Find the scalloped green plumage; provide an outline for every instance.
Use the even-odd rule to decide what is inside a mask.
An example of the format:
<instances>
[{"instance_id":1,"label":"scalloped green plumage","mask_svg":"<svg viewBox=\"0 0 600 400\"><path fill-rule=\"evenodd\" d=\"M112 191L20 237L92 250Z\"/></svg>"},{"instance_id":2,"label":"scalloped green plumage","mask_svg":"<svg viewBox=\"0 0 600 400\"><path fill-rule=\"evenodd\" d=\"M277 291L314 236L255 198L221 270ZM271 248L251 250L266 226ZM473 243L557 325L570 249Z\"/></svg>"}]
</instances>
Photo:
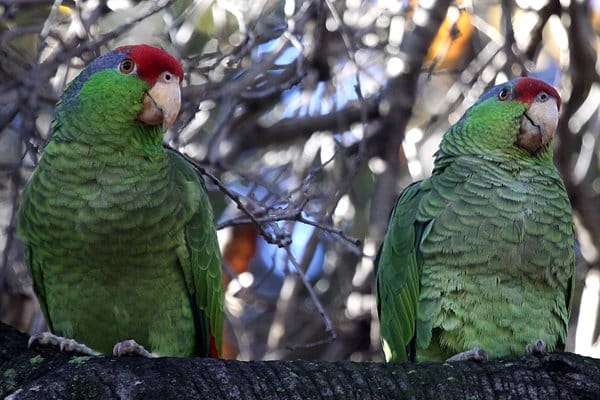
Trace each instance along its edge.
<instances>
[{"instance_id":1,"label":"scalloped green plumage","mask_svg":"<svg viewBox=\"0 0 600 400\"><path fill-rule=\"evenodd\" d=\"M446 133L438 151L432 176L409 186L402 192L391 215L385 239L377 258L377 296L384 352L387 360L444 360L453 355L477 347L485 349L492 358L520 355L527 344L543 338L549 351L562 348L566 339L574 263L574 235L569 201L563 183L552 161L552 142L534 155L514 145L519 129L520 120L528 105L520 101L499 101L494 94L502 87L514 87L518 80L491 89Z\"/></svg>"},{"instance_id":2,"label":"scalloped green plumage","mask_svg":"<svg viewBox=\"0 0 600 400\"><path fill-rule=\"evenodd\" d=\"M111 354L114 343L131 338L156 354L176 356L211 355L211 335L218 349L221 345L223 296L220 256L212 212L203 182L192 167L178 155L162 147L162 128L146 126L135 118L142 107L141 100L150 84L133 74L123 74L115 67L126 54L122 51L114 51L104 55L73 81L57 105L51 140L24 192L18 216L18 234L23 240L35 290L52 332L84 343L101 352Z\"/></svg>"}]
</instances>

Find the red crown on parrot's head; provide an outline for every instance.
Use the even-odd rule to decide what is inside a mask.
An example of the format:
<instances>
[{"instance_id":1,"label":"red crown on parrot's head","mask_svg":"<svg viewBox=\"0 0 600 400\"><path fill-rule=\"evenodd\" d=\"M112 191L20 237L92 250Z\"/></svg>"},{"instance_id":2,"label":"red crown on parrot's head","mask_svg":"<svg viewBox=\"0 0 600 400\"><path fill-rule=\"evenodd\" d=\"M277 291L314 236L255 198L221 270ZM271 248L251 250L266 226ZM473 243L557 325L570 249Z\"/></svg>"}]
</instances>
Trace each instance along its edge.
<instances>
[{"instance_id":1,"label":"red crown on parrot's head","mask_svg":"<svg viewBox=\"0 0 600 400\"><path fill-rule=\"evenodd\" d=\"M558 108L560 111L561 103L561 97L554 87L541 80L529 77L525 77L517 80L515 87L515 97L516 99L524 102L531 103L536 96L541 92L545 92L556 99Z\"/></svg>"},{"instance_id":2,"label":"red crown on parrot's head","mask_svg":"<svg viewBox=\"0 0 600 400\"><path fill-rule=\"evenodd\" d=\"M173 57L162 49L153 46L142 44L143 45L121 46L114 50L125 52L135 63L137 67L137 75L148 81L153 86L160 74L165 71L168 71L179 77L180 82L183 80L183 69L180 63Z\"/></svg>"}]
</instances>

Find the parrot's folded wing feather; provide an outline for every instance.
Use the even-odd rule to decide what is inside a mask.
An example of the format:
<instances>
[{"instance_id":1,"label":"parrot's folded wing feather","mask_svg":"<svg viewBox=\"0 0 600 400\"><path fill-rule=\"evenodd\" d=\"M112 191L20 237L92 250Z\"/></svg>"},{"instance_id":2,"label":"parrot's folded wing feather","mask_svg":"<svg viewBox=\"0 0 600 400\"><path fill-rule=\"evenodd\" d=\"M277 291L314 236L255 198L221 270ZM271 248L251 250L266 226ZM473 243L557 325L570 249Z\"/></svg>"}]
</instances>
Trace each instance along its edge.
<instances>
[{"instance_id":1,"label":"parrot's folded wing feather","mask_svg":"<svg viewBox=\"0 0 600 400\"><path fill-rule=\"evenodd\" d=\"M406 188L399 197L391 216L385 241L377 257L377 299L383 345L386 361L406 361L408 357L407 352L408 345L414 340L419 286L419 276L420 272L418 251L417 247L424 227L415 221L419 203L423 195L429 190L427 181L414 183Z\"/></svg>"},{"instance_id":2,"label":"parrot's folded wing feather","mask_svg":"<svg viewBox=\"0 0 600 400\"><path fill-rule=\"evenodd\" d=\"M179 155L172 151L168 151L179 173L180 182L184 187L183 193L192 193L190 201L194 204L196 210L185 228L186 249L178 255L188 289L192 298L195 316L201 331L197 333L197 338L202 338L203 342L199 343L198 354L204 354L217 356L221 348L223 316L224 291L221 275L220 253L216 237L212 211L203 181L192 167Z\"/></svg>"},{"instance_id":3,"label":"parrot's folded wing feather","mask_svg":"<svg viewBox=\"0 0 600 400\"><path fill-rule=\"evenodd\" d=\"M43 271L41 261L33 252L33 248L28 240L23 240L24 254L25 262L28 267L35 293L41 308L46 318L49 329L52 330L52 320L51 322L46 299L46 292L44 284ZM22 203L20 207L20 213L26 213L31 212L30 203L31 199L29 194L31 182L30 180L25 187L22 193ZM19 218L17 221L17 231L19 235L23 239L27 237L26 233L28 230L26 226L22 226L27 222L24 218Z\"/></svg>"}]
</instances>

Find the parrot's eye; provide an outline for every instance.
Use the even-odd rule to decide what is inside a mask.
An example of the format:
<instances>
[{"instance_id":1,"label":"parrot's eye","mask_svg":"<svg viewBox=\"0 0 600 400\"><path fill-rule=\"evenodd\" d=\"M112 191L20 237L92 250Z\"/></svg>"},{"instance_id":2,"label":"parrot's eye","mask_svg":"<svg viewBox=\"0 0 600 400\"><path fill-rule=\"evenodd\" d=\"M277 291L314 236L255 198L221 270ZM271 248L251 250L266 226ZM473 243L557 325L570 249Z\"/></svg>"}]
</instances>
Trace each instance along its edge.
<instances>
[{"instance_id":1,"label":"parrot's eye","mask_svg":"<svg viewBox=\"0 0 600 400\"><path fill-rule=\"evenodd\" d=\"M498 95L498 99L502 101L508 99L510 93L508 89L506 88L505 88L501 90Z\"/></svg>"},{"instance_id":2,"label":"parrot's eye","mask_svg":"<svg viewBox=\"0 0 600 400\"><path fill-rule=\"evenodd\" d=\"M549 95L547 93L543 92L541 92L537 97L540 102L544 102L548 100L549 99Z\"/></svg>"},{"instance_id":3,"label":"parrot's eye","mask_svg":"<svg viewBox=\"0 0 600 400\"><path fill-rule=\"evenodd\" d=\"M119 66L119 70L123 73L129 74L130 73L133 71L135 65L132 59L126 59L122 61Z\"/></svg>"}]
</instances>

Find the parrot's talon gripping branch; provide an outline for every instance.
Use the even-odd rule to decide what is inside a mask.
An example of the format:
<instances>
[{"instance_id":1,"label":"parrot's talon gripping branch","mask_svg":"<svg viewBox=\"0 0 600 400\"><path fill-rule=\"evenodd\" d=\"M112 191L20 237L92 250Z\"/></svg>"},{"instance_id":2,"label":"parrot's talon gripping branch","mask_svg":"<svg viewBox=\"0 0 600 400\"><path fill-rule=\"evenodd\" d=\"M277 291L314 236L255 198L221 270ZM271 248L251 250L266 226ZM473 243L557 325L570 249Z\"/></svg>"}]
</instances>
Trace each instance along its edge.
<instances>
[{"instance_id":1,"label":"parrot's talon gripping branch","mask_svg":"<svg viewBox=\"0 0 600 400\"><path fill-rule=\"evenodd\" d=\"M528 355L533 355L538 356L546 354L546 346L545 342L541 339L537 339L534 343L528 344L525 348L525 355L530 356Z\"/></svg>"},{"instance_id":2,"label":"parrot's talon gripping branch","mask_svg":"<svg viewBox=\"0 0 600 400\"><path fill-rule=\"evenodd\" d=\"M125 356L132 356L136 355L148 358L155 358L156 356L147 350L141 345L131 338L130 340L126 340L116 343L113 349L113 355L118 357Z\"/></svg>"},{"instance_id":3,"label":"parrot's talon gripping branch","mask_svg":"<svg viewBox=\"0 0 600 400\"><path fill-rule=\"evenodd\" d=\"M476 347L467 351L456 354L448 358L446 362L470 361L487 361L489 358L487 352L480 348Z\"/></svg>"},{"instance_id":4,"label":"parrot's talon gripping branch","mask_svg":"<svg viewBox=\"0 0 600 400\"><path fill-rule=\"evenodd\" d=\"M76 341L73 339L63 337L55 335L49 332L41 332L30 336L28 343L28 347L31 347L36 342L43 345L49 345L59 347L60 351L75 352L81 353L87 355L98 355L100 354L89 347Z\"/></svg>"}]
</instances>

